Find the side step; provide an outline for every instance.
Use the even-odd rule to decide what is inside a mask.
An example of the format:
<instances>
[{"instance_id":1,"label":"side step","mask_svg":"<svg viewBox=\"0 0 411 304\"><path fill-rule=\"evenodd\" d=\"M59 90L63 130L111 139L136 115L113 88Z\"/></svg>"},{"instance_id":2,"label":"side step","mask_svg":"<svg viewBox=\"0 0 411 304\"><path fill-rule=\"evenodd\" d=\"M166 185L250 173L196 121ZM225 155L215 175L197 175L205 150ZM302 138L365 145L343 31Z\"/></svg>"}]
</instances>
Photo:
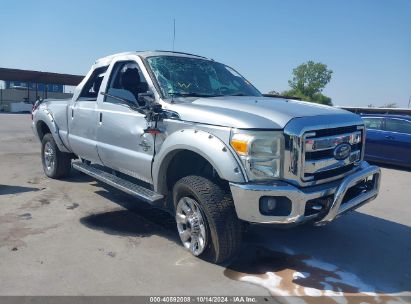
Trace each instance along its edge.
<instances>
[{"instance_id":1,"label":"side step","mask_svg":"<svg viewBox=\"0 0 411 304\"><path fill-rule=\"evenodd\" d=\"M108 173L86 164L79 162L73 162L72 165L73 168L109 185L114 187L148 203L152 203L164 199L163 195L162 195L151 190L116 176L112 174Z\"/></svg>"}]
</instances>

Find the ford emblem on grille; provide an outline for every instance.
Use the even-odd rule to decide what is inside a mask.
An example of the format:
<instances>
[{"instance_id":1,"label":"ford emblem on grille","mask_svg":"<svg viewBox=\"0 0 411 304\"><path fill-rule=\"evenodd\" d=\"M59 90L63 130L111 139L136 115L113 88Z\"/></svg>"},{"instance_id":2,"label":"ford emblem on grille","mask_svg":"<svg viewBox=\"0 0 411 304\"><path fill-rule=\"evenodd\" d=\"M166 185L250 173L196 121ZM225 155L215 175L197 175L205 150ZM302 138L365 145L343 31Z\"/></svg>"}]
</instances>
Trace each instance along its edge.
<instances>
[{"instance_id":1,"label":"ford emblem on grille","mask_svg":"<svg viewBox=\"0 0 411 304\"><path fill-rule=\"evenodd\" d=\"M343 160L350 156L351 152L351 147L350 145L346 143L339 144L341 145L336 146L333 152L334 158L337 160Z\"/></svg>"}]
</instances>

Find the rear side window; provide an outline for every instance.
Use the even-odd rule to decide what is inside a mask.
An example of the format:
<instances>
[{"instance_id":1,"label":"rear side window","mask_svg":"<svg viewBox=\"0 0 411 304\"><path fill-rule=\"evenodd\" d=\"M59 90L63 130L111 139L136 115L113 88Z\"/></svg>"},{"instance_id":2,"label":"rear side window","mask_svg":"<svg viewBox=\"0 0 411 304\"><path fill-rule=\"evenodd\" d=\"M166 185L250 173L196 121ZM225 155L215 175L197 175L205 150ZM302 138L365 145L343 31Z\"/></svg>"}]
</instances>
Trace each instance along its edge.
<instances>
[{"instance_id":1,"label":"rear side window","mask_svg":"<svg viewBox=\"0 0 411 304\"><path fill-rule=\"evenodd\" d=\"M390 118L386 120L386 129L387 131L403 133L407 134L411 134L411 122L406 120L398 119L392 119Z\"/></svg>"},{"instance_id":2,"label":"rear side window","mask_svg":"<svg viewBox=\"0 0 411 304\"><path fill-rule=\"evenodd\" d=\"M94 70L94 71L84 86L79 97L80 98L90 100L97 100L98 93L100 89L101 84L106 71L108 67L106 66L104 67L98 68Z\"/></svg>"},{"instance_id":3,"label":"rear side window","mask_svg":"<svg viewBox=\"0 0 411 304\"><path fill-rule=\"evenodd\" d=\"M382 125L383 119L381 118L375 118L367 117L363 117L364 122L367 129L375 129L380 130L382 129Z\"/></svg>"}]
</instances>

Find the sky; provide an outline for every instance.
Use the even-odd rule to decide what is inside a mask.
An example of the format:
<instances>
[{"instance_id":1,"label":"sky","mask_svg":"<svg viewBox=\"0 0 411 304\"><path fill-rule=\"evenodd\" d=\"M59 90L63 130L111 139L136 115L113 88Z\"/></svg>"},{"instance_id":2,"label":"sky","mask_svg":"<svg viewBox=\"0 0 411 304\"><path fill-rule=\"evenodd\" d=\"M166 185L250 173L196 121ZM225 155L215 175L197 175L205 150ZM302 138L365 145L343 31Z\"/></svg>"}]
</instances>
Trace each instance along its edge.
<instances>
[{"instance_id":1,"label":"sky","mask_svg":"<svg viewBox=\"0 0 411 304\"><path fill-rule=\"evenodd\" d=\"M138 50L172 50L173 20L176 20L175 50L202 55L233 67L249 80L263 93L273 90L280 92L289 89L288 84L293 68L309 60L324 63L333 71L333 77L322 93L332 98L334 105L352 106L382 105L395 102L399 107L407 107L411 92L411 0L306 0L213 1L172 1L82 0L61 1L37 0L10 1L2 0L0 4L0 67L36 70L84 75L97 58L118 52Z\"/></svg>"}]
</instances>

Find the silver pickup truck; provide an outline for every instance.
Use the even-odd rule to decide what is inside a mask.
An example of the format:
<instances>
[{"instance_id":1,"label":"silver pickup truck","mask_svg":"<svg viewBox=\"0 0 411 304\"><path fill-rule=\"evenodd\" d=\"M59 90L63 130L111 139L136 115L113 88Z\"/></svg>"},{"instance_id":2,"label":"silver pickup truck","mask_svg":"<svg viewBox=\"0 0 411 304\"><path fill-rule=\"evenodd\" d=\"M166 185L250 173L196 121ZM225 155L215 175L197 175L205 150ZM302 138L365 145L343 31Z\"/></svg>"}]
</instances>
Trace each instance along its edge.
<instances>
[{"instance_id":1,"label":"silver pickup truck","mask_svg":"<svg viewBox=\"0 0 411 304\"><path fill-rule=\"evenodd\" d=\"M41 158L45 174L52 178L65 178L73 168L171 213L175 218L179 235L185 248L195 255L216 263L225 261L234 255L240 245L245 223L254 223L290 226L309 222L315 225L324 225L350 210L357 208L377 197L380 180L380 169L363 161L365 126L360 117L344 110L286 98L264 97L255 87L232 68L204 57L178 52L151 51L122 53L97 60L82 82L76 87L72 100L46 100L33 108L33 129L42 144Z\"/></svg>"}]
</instances>

